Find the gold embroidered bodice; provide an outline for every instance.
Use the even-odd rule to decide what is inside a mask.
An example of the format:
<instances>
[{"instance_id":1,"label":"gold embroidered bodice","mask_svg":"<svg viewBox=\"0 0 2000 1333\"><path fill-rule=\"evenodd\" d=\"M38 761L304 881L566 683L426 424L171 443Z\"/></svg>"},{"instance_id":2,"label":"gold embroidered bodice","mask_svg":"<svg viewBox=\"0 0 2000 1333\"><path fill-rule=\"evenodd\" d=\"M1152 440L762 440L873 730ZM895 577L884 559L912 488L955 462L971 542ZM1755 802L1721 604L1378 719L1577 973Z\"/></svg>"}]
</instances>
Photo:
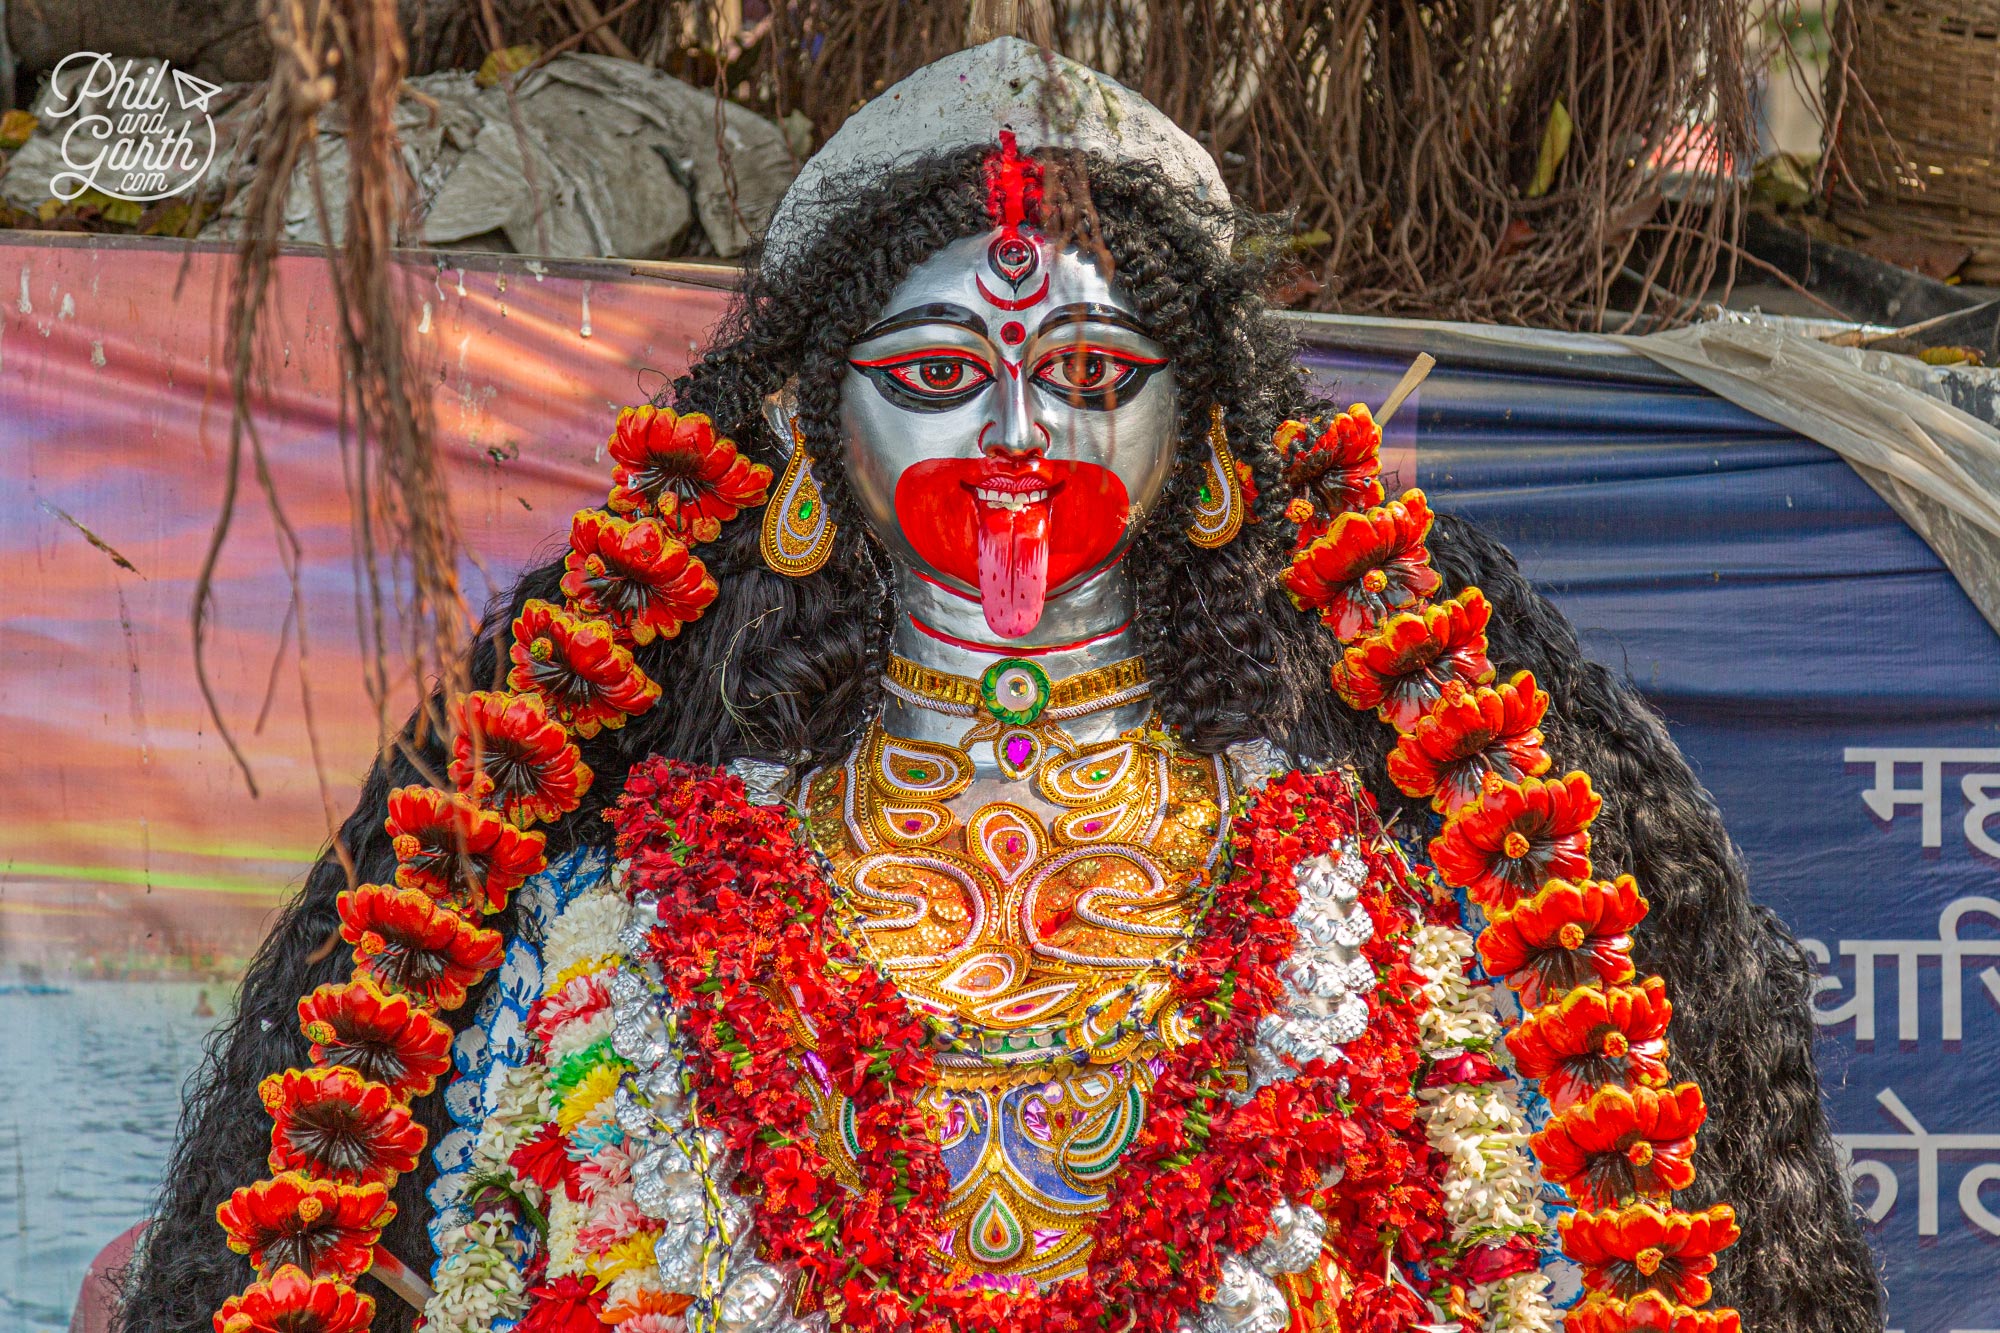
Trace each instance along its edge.
<instances>
[{"instance_id":1,"label":"gold embroidered bodice","mask_svg":"<svg viewBox=\"0 0 2000 1333\"><path fill-rule=\"evenodd\" d=\"M1173 1001L1169 969L1198 926L1206 875L1219 856L1234 793L1226 759L1186 755L1161 733L1141 731L1050 755L1016 781L977 773L964 750L891 737L877 726L843 764L807 776L801 794L810 832L836 872L838 927L888 974L937 1034L939 1081L930 1094L954 1188L938 1247L970 1282L1004 1286L1055 1281L1081 1270L1089 1251L1089 1221L1102 1205L1104 1184L1140 1127L1160 1052L1189 1038L1192 1029ZM836 1095L823 1097L823 1145L839 1170L848 1171L854 1152L846 1107Z\"/></svg>"}]
</instances>

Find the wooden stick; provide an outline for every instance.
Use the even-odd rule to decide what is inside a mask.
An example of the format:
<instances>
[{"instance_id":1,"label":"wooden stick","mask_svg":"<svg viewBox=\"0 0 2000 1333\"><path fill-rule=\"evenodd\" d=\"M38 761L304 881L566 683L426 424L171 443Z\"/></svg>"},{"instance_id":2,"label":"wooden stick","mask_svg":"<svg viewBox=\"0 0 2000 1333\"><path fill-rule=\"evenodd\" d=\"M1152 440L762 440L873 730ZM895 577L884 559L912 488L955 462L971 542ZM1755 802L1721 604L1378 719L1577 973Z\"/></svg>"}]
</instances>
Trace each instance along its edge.
<instances>
[{"instance_id":1,"label":"wooden stick","mask_svg":"<svg viewBox=\"0 0 2000 1333\"><path fill-rule=\"evenodd\" d=\"M640 0L625 0L621 5L599 17L593 22L552 45L526 67L513 76L516 83L523 81L558 56L572 49L631 10Z\"/></svg>"},{"instance_id":2,"label":"wooden stick","mask_svg":"<svg viewBox=\"0 0 2000 1333\"><path fill-rule=\"evenodd\" d=\"M1436 364L1435 358L1427 353L1419 353L1374 417L1377 428L1384 428L1403 403L1420 385Z\"/></svg>"},{"instance_id":3,"label":"wooden stick","mask_svg":"<svg viewBox=\"0 0 2000 1333\"><path fill-rule=\"evenodd\" d=\"M1831 346L1865 348L1894 338L1905 337L1928 330L1960 316L1987 310L2000 302L1988 301L1981 304L1949 312L1885 332L1870 333L1858 328L1828 337L1824 340Z\"/></svg>"},{"instance_id":4,"label":"wooden stick","mask_svg":"<svg viewBox=\"0 0 2000 1333\"><path fill-rule=\"evenodd\" d=\"M373 1250L371 1273L397 1296L417 1310L422 1312L434 1293L427 1283L384 1246L378 1243Z\"/></svg>"}]
</instances>

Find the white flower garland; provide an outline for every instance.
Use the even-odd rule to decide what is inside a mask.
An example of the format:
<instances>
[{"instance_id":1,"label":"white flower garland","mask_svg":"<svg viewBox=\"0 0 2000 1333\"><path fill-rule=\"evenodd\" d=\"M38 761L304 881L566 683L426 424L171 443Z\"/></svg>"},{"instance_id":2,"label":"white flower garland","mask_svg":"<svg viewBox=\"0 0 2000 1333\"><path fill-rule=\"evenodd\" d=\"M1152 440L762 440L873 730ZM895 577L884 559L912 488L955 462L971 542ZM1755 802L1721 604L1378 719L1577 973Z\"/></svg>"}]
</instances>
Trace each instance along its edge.
<instances>
[{"instance_id":1,"label":"white flower garland","mask_svg":"<svg viewBox=\"0 0 2000 1333\"><path fill-rule=\"evenodd\" d=\"M540 1036L530 1035L532 1058L502 1074L494 1111L482 1125L471 1155L474 1174L494 1178L546 1213L548 1274L611 1281L614 1299L607 1309L643 1303L646 1290L658 1291L648 1232L657 1232L636 1207L614 1095L618 1081L595 1070L568 1090L565 1104L558 1105L551 1074L565 1059L613 1036L614 1014L607 998L592 1009L585 1000L593 987L601 997L623 959L618 940L630 910L617 886L607 878L574 899L550 928L541 958L544 1002L561 995L575 1009ZM433 1333L485 1333L526 1313L524 1269L531 1257L506 1220L476 1220L445 1232L425 1327ZM550 1194L512 1168L511 1155L551 1121L568 1125L570 1144L587 1149L579 1180L580 1200L559 1189ZM665 1316L642 1310L612 1326L632 1325L632 1333L651 1333Z\"/></svg>"},{"instance_id":2,"label":"white flower garland","mask_svg":"<svg viewBox=\"0 0 2000 1333\"><path fill-rule=\"evenodd\" d=\"M525 1311L525 1290L521 1268L525 1246L513 1236L511 1224L501 1219L477 1219L448 1230L443 1237L434 1295L425 1311L425 1333L484 1333L496 1320L517 1318Z\"/></svg>"},{"instance_id":3,"label":"white flower garland","mask_svg":"<svg viewBox=\"0 0 2000 1333\"><path fill-rule=\"evenodd\" d=\"M1453 1242L1465 1249L1518 1236L1542 1237L1547 1231L1535 1169L1527 1145L1530 1132L1509 1079L1418 1088L1429 1142L1447 1162L1443 1185ZM1474 1052L1502 1063L1501 1025L1490 984L1471 982L1466 971L1474 952L1473 936L1453 926L1427 925L1415 930L1410 964L1425 980L1429 1006L1419 1021L1420 1048L1427 1064ZM1552 1333L1557 1317L1545 1294L1550 1280L1536 1269L1469 1287L1466 1298L1473 1309L1484 1313L1487 1333Z\"/></svg>"}]
</instances>

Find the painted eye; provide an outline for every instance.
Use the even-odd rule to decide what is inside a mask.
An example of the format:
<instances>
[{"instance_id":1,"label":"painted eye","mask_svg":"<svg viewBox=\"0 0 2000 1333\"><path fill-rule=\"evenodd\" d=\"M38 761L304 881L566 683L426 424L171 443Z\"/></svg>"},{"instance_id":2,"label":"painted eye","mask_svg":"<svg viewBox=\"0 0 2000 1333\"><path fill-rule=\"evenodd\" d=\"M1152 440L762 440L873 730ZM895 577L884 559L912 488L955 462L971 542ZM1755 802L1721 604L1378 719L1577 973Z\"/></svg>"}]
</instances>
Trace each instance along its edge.
<instances>
[{"instance_id":1,"label":"painted eye","mask_svg":"<svg viewBox=\"0 0 2000 1333\"><path fill-rule=\"evenodd\" d=\"M992 374L982 362L966 354L938 351L905 355L879 361L853 361L853 365L876 380L884 389L902 395L909 406L921 404L928 409L941 410L966 400L992 379Z\"/></svg>"},{"instance_id":2,"label":"painted eye","mask_svg":"<svg viewBox=\"0 0 2000 1333\"><path fill-rule=\"evenodd\" d=\"M938 359L919 362L914 368L923 388L934 392L952 392L963 386L966 376L966 365L963 361Z\"/></svg>"},{"instance_id":3,"label":"painted eye","mask_svg":"<svg viewBox=\"0 0 2000 1333\"><path fill-rule=\"evenodd\" d=\"M1096 352L1085 352L1071 356L1060 357L1044 370L1044 375L1063 387L1089 390L1102 388L1111 372L1107 358Z\"/></svg>"},{"instance_id":4,"label":"painted eye","mask_svg":"<svg viewBox=\"0 0 2000 1333\"><path fill-rule=\"evenodd\" d=\"M1132 380L1138 367L1132 362L1098 349L1086 347L1062 350L1045 359L1036 371L1036 378L1051 388L1064 393L1099 396L1122 389Z\"/></svg>"}]
</instances>

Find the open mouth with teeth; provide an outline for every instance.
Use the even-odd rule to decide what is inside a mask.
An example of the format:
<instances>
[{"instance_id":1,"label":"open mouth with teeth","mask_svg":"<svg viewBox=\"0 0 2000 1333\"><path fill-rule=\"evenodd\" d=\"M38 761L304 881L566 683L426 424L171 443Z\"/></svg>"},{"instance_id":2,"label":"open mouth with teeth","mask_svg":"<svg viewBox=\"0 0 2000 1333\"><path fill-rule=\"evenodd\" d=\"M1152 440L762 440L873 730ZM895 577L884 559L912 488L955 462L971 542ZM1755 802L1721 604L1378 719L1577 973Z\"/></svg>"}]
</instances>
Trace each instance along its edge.
<instances>
[{"instance_id":1,"label":"open mouth with teeth","mask_svg":"<svg viewBox=\"0 0 2000 1333\"><path fill-rule=\"evenodd\" d=\"M895 505L898 520L917 555L935 570L978 591L987 624L1001 638L1014 639L1030 633L1040 621L1048 595L1099 566L1116 547L1130 518L1129 494L1114 472L1092 463L1039 459L930 459L907 468L896 484Z\"/></svg>"},{"instance_id":2,"label":"open mouth with teeth","mask_svg":"<svg viewBox=\"0 0 2000 1333\"><path fill-rule=\"evenodd\" d=\"M1012 492L980 487L972 487L973 495L977 502L1018 512L1030 505L1043 503L1049 499L1051 491L1046 488L1023 492Z\"/></svg>"}]
</instances>

